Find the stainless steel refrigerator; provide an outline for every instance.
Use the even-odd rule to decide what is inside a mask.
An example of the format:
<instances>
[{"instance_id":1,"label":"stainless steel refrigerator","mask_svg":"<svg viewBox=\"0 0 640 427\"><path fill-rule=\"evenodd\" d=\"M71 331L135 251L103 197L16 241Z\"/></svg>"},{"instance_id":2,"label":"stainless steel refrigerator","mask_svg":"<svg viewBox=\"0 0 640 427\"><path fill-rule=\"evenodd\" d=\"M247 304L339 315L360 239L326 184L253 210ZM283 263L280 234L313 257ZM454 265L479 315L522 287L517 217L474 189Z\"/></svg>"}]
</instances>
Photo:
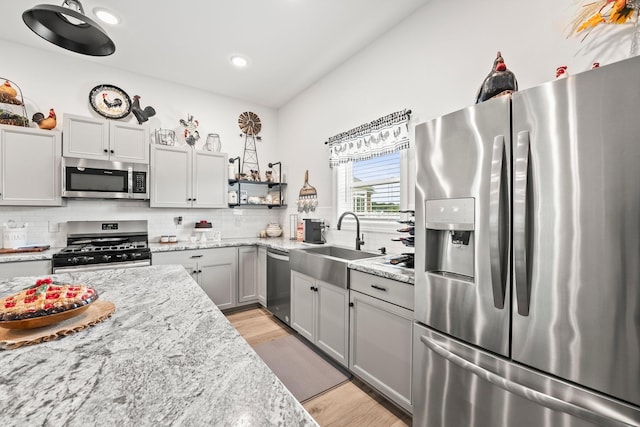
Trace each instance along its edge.
<instances>
[{"instance_id":1,"label":"stainless steel refrigerator","mask_svg":"<svg viewBox=\"0 0 640 427\"><path fill-rule=\"evenodd\" d=\"M414 426L481 426L556 427L640 425L640 57L636 57L481 103L416 126L416 151L417 155L414 359L413 394Z\"/></svg>"}]
</instances>

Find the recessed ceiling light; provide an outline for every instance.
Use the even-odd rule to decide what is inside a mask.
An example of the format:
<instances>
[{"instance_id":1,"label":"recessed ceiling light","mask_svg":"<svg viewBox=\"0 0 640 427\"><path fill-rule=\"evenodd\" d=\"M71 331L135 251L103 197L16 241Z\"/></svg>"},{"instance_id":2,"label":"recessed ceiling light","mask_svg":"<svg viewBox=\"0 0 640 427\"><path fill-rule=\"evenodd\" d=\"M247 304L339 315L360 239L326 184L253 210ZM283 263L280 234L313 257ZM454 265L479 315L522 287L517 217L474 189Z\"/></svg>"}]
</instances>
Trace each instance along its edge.
<instances>
[{"instance_id":1,"label":"recessed ceiling light","mask_svg":"<svg viewBox=\"0 0 640 427\"><path fill-rule=\"evenodd\" d=\"M93 11L95 15L100 21L112 25L120 24L120 20L114 13L102 8L94 8Z\"/></svg>"},{"instance_id":2,"label":"recessed ceiling light","mask_svg":"<svg viewBox=\"0 0 640 427\"><path fill-rule=\"evenodd\" d=\"M248 61L245 57L238 55L235 55L231 56L230 61L233 65L239 68L242 68L247 66L248 65Z\"/></svg>"}]
</instances>

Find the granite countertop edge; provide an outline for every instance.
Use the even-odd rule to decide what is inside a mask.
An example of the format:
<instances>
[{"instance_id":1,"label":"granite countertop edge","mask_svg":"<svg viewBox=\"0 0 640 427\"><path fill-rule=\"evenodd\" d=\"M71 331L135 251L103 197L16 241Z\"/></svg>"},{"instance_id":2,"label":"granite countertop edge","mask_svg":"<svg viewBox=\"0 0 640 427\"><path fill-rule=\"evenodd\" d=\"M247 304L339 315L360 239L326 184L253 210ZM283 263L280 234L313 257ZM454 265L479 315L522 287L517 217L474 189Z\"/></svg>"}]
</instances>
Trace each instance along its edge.
<instances>
[{"instance_id":1,"label":"granite countertop edge","mask_svg":"<svg viewBox=\"0 0 640 427\"><path fill-rule=\"evenodd\" d=\"M192 242L181 241L176 243L165 243L153 242L148 244L152 253L219 248L249 246L255 246L287 252L292 249L298 249L307 247L320 246L315 244L301 242L284 238L239 238L235 239L224 239L220 241ZM387 257L380 256L373 259L358 260L349 262L348 268L407 283L414 284L414 270L390 265ZM51 247L50 249L40 252L29 252L0 255L0 263L46 260L51 260L53 255L63 247Z\"/></svg>"}]
</instances>

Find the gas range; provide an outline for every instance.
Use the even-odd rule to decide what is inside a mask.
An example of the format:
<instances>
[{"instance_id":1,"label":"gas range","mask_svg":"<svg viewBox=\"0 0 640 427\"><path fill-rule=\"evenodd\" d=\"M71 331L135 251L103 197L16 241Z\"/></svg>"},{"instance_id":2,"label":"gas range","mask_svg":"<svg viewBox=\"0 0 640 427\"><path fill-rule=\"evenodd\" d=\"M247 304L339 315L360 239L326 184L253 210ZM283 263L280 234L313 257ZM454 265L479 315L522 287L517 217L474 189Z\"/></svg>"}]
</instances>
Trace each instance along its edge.
<instances>
[{"instance_id":1,"label":"gas range","mask_svg":"<svg viewBox=\"0 0 640 427\"><path fill-rule=\"evenodd\" d=\"M67 226L68 234L66 247L52 256L53 273L97 270L111 268L125 268L151 265L151 256L148 243L147 220L134 220L132 221L68 221Z\"/></svg>"}]
</instances>

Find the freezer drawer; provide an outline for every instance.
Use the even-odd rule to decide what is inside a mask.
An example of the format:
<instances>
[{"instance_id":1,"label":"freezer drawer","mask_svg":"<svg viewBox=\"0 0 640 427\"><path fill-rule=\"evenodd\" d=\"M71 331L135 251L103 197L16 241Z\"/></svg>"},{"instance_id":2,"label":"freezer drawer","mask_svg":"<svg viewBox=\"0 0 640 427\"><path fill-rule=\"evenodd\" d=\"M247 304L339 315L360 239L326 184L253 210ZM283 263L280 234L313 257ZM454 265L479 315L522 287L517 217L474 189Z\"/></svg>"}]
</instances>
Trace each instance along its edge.
<instances>
[{"instance_id":1,"label":"freezer drawer","mask_svg":"<svg viewBox=\"0 0 640 427\"><path fill-rule=\"evenodd\" d=\"M556 427L635 426L640 425L640 413L639 409L539 373L446 337L419 324L414 324L413 345L413 425L435 427L463 426L474 427L512 426L525 427Z\"/></svg>"}]
</instances>

